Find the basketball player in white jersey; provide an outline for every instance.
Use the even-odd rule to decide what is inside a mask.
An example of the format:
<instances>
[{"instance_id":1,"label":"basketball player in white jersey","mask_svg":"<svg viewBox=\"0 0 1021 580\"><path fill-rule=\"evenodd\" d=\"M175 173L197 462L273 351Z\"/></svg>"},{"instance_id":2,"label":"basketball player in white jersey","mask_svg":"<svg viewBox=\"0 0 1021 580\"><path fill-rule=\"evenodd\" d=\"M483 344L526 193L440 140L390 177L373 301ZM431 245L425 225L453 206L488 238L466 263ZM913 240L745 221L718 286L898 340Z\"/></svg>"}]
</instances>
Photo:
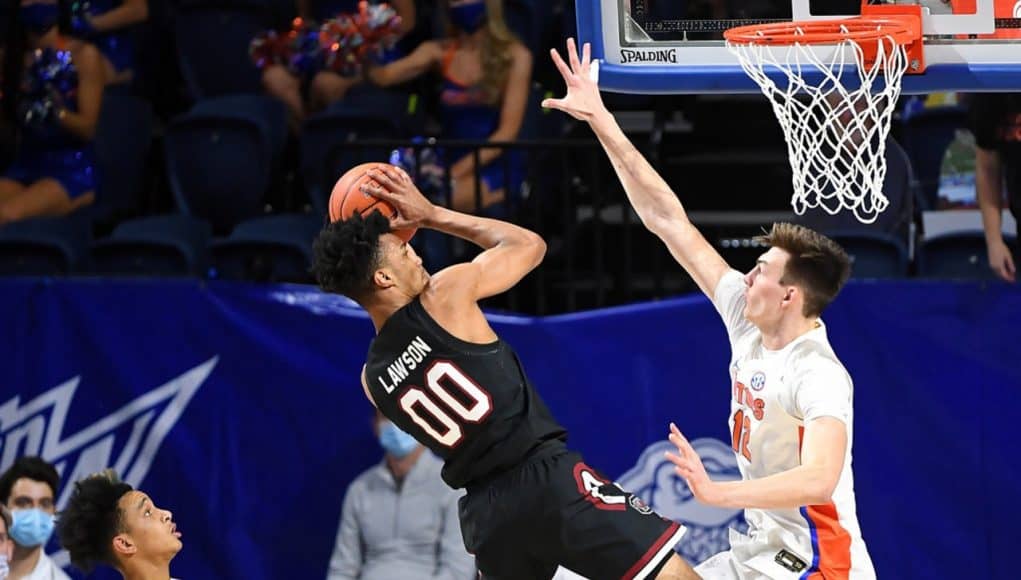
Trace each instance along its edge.
<instances>
[{"instance_id":1,"label":"basketball player in white jersey","mask_svg":"<svg viewBox=\"0 0 1021 580\"><path fill-rule=\"evenodd\" d=\"M775 224L769 234L761 238L770 248L747 275L733 270L694 227L674 192L633 146L602 103L586 44L580 59L572 39L568 41L569 66L552 50L553 60L566 81L567 95L561 99L547 99L542 106L558 109L588 123L604 147L631 202L646 227L659 237L717 308L726 325L733 352L730 368L732 392L730 425L742 481L712 482L694 450L674 425L669 439L677 446L677 454L667 454L696 497L705 504L746 509L748 536L731 531L731 550L713 557L695 569L702 578L875 578L875 573L857 523L851 464L853 382L831 348L819 313L832 301L849 275L849 257L836 243L809 229L789 224Z\"/></svg>"}]
</instances>

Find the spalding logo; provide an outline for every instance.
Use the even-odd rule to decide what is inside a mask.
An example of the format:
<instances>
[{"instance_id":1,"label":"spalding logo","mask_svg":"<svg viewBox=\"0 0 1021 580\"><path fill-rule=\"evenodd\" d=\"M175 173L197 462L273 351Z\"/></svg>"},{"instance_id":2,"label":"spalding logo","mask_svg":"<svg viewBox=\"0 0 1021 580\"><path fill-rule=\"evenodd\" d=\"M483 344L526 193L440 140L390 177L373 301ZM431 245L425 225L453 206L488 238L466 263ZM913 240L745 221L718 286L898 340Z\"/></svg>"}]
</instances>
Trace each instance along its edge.
<instances>
[{"instance_id":1,"label":"spalding logo","mask_svg":"<svg viewBox=\"0 0 1021 580\"><path fill-rule=\"evenodd\" d=\"M743 533L748 529L741 510L706 506L696 501L683 479L676 475L672 465L664 457L664 452L677 450L669 441L659 441L647 447L633 468L621 476L617 483L643 500L660 515L686 525L689 531L678 545L678 551L685 559L694 564L700 563L715 554L729 549L728 529L732 527ZM691 442L712 479L716 481L730 481L741 479L732 448L716 439L702 438Z\"/></svg>"}]
</instances>

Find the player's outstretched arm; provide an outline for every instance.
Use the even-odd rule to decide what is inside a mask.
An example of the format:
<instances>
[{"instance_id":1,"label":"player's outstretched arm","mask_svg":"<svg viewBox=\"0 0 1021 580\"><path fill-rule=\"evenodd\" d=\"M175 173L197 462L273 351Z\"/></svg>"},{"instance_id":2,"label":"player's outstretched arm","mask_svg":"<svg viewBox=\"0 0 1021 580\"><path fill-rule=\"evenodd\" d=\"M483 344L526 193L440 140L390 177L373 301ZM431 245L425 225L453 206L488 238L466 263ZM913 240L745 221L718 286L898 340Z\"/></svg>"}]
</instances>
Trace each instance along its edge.
<instances>
[{"instance_id":1,"label":"player's outstretched arm","mask_svg":"<svg viewBox=\"0 0 1021 580\"><path fill-rule=\"evenodd\" d=\"M847 436L845 424L839 419L826 416L809 421L805 427L800 466L766 477L739 481L717 482L710 479L698 454L675 425L671 422L669 439L677 448L677 453L667 452L665 457L675 465L675 472L684 479L695 497L703 504L738 509L770 509L793 508L810 505L823 505L830 502L840 476L846 452Z\"/></svg>"},{"instance_id":2,"label":"player's outstretched arm","mask_svg":"<svg viewBox=\"0 0 1021 580\"><path fill-rule=\"evenodd\" d=\"M546 99L542 106L563 111L575 118L589 123L605 150L620 180L631 203L646 228L663 240L674 257L694 279L701 289L711 298L720 279L730 268L723 259L690 222L677 196L626 136L602 102L595 77L598 63L591 62L589 45L585 43L580 60L573 39L567 39L567 51L570 67L555 50L551 50L551 55L567 86L567 95L560 99Z\"/></svg>"},{"instance_id":3,"label":"player's outstretched arm","mask_svg":"<svg viewBox=\"0 0 1021 580\"><path fill-rule=\"evenodd\" d=\"M469 241L485 249L470 263L452 266L432 276L430 287L440 287L452 295L459 295L473 302L504 292L512 287L540 263L545 255L546 244L538 234L510 223L466 214L434 205L425 198L411 180L403 176L395 169L374 170L369 173L382 187L364 186L363 191L385 200L394 205L400 216L392 225L397 229L413 225L437 230Z\"/></svg>"}]
</instances>

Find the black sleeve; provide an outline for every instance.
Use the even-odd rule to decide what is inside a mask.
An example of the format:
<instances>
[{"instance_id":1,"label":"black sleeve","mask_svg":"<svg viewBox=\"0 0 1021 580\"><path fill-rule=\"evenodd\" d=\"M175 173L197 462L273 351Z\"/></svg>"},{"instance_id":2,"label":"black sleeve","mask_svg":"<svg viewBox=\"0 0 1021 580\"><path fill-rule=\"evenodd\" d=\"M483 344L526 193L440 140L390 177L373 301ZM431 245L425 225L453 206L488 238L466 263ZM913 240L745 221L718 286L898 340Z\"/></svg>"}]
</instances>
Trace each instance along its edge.
<instances>
[{"instance_id":1,"label":"black sleeve","mask_svg":"<svg viewBox=\"0 0 1021 580\"><path fill-rule=\"evenodd\" d=\"M968 108L968 119L969 127L975 138L976 146L988 150L997 149L999 145L998 128L1002 121L1005 113L1004 108L1006 100L1003 95L992 93L981 93L969 95Z\"/></svg>"}]
</instances>

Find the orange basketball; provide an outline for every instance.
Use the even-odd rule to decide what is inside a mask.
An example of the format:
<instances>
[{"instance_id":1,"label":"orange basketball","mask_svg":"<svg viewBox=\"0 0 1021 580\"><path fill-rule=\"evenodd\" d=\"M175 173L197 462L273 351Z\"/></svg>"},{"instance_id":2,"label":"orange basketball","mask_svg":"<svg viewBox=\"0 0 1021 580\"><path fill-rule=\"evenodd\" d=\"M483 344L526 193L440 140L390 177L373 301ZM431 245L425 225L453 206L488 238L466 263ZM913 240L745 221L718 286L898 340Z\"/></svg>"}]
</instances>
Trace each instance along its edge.
<instances>
[{"instance_id":1,"label":"orange basketball","mask_svg":"<svg viewBox=\"0 0 1021 580\"><path fill-rule=\"evenodd\" d=\"M396 219L398 212L388 202L361 191L360 187L364 184L379 185L369 175L369 170L393 167L385 163L373 162L359 165L349 170L338 180L333 189L329 201L329 216L331 222L348 219L356 213L367 216L372 212L377 210L390 220ZM417 230L413 228L392 231L405 242L410 240Z\"/></svg>"}]
</instances>

